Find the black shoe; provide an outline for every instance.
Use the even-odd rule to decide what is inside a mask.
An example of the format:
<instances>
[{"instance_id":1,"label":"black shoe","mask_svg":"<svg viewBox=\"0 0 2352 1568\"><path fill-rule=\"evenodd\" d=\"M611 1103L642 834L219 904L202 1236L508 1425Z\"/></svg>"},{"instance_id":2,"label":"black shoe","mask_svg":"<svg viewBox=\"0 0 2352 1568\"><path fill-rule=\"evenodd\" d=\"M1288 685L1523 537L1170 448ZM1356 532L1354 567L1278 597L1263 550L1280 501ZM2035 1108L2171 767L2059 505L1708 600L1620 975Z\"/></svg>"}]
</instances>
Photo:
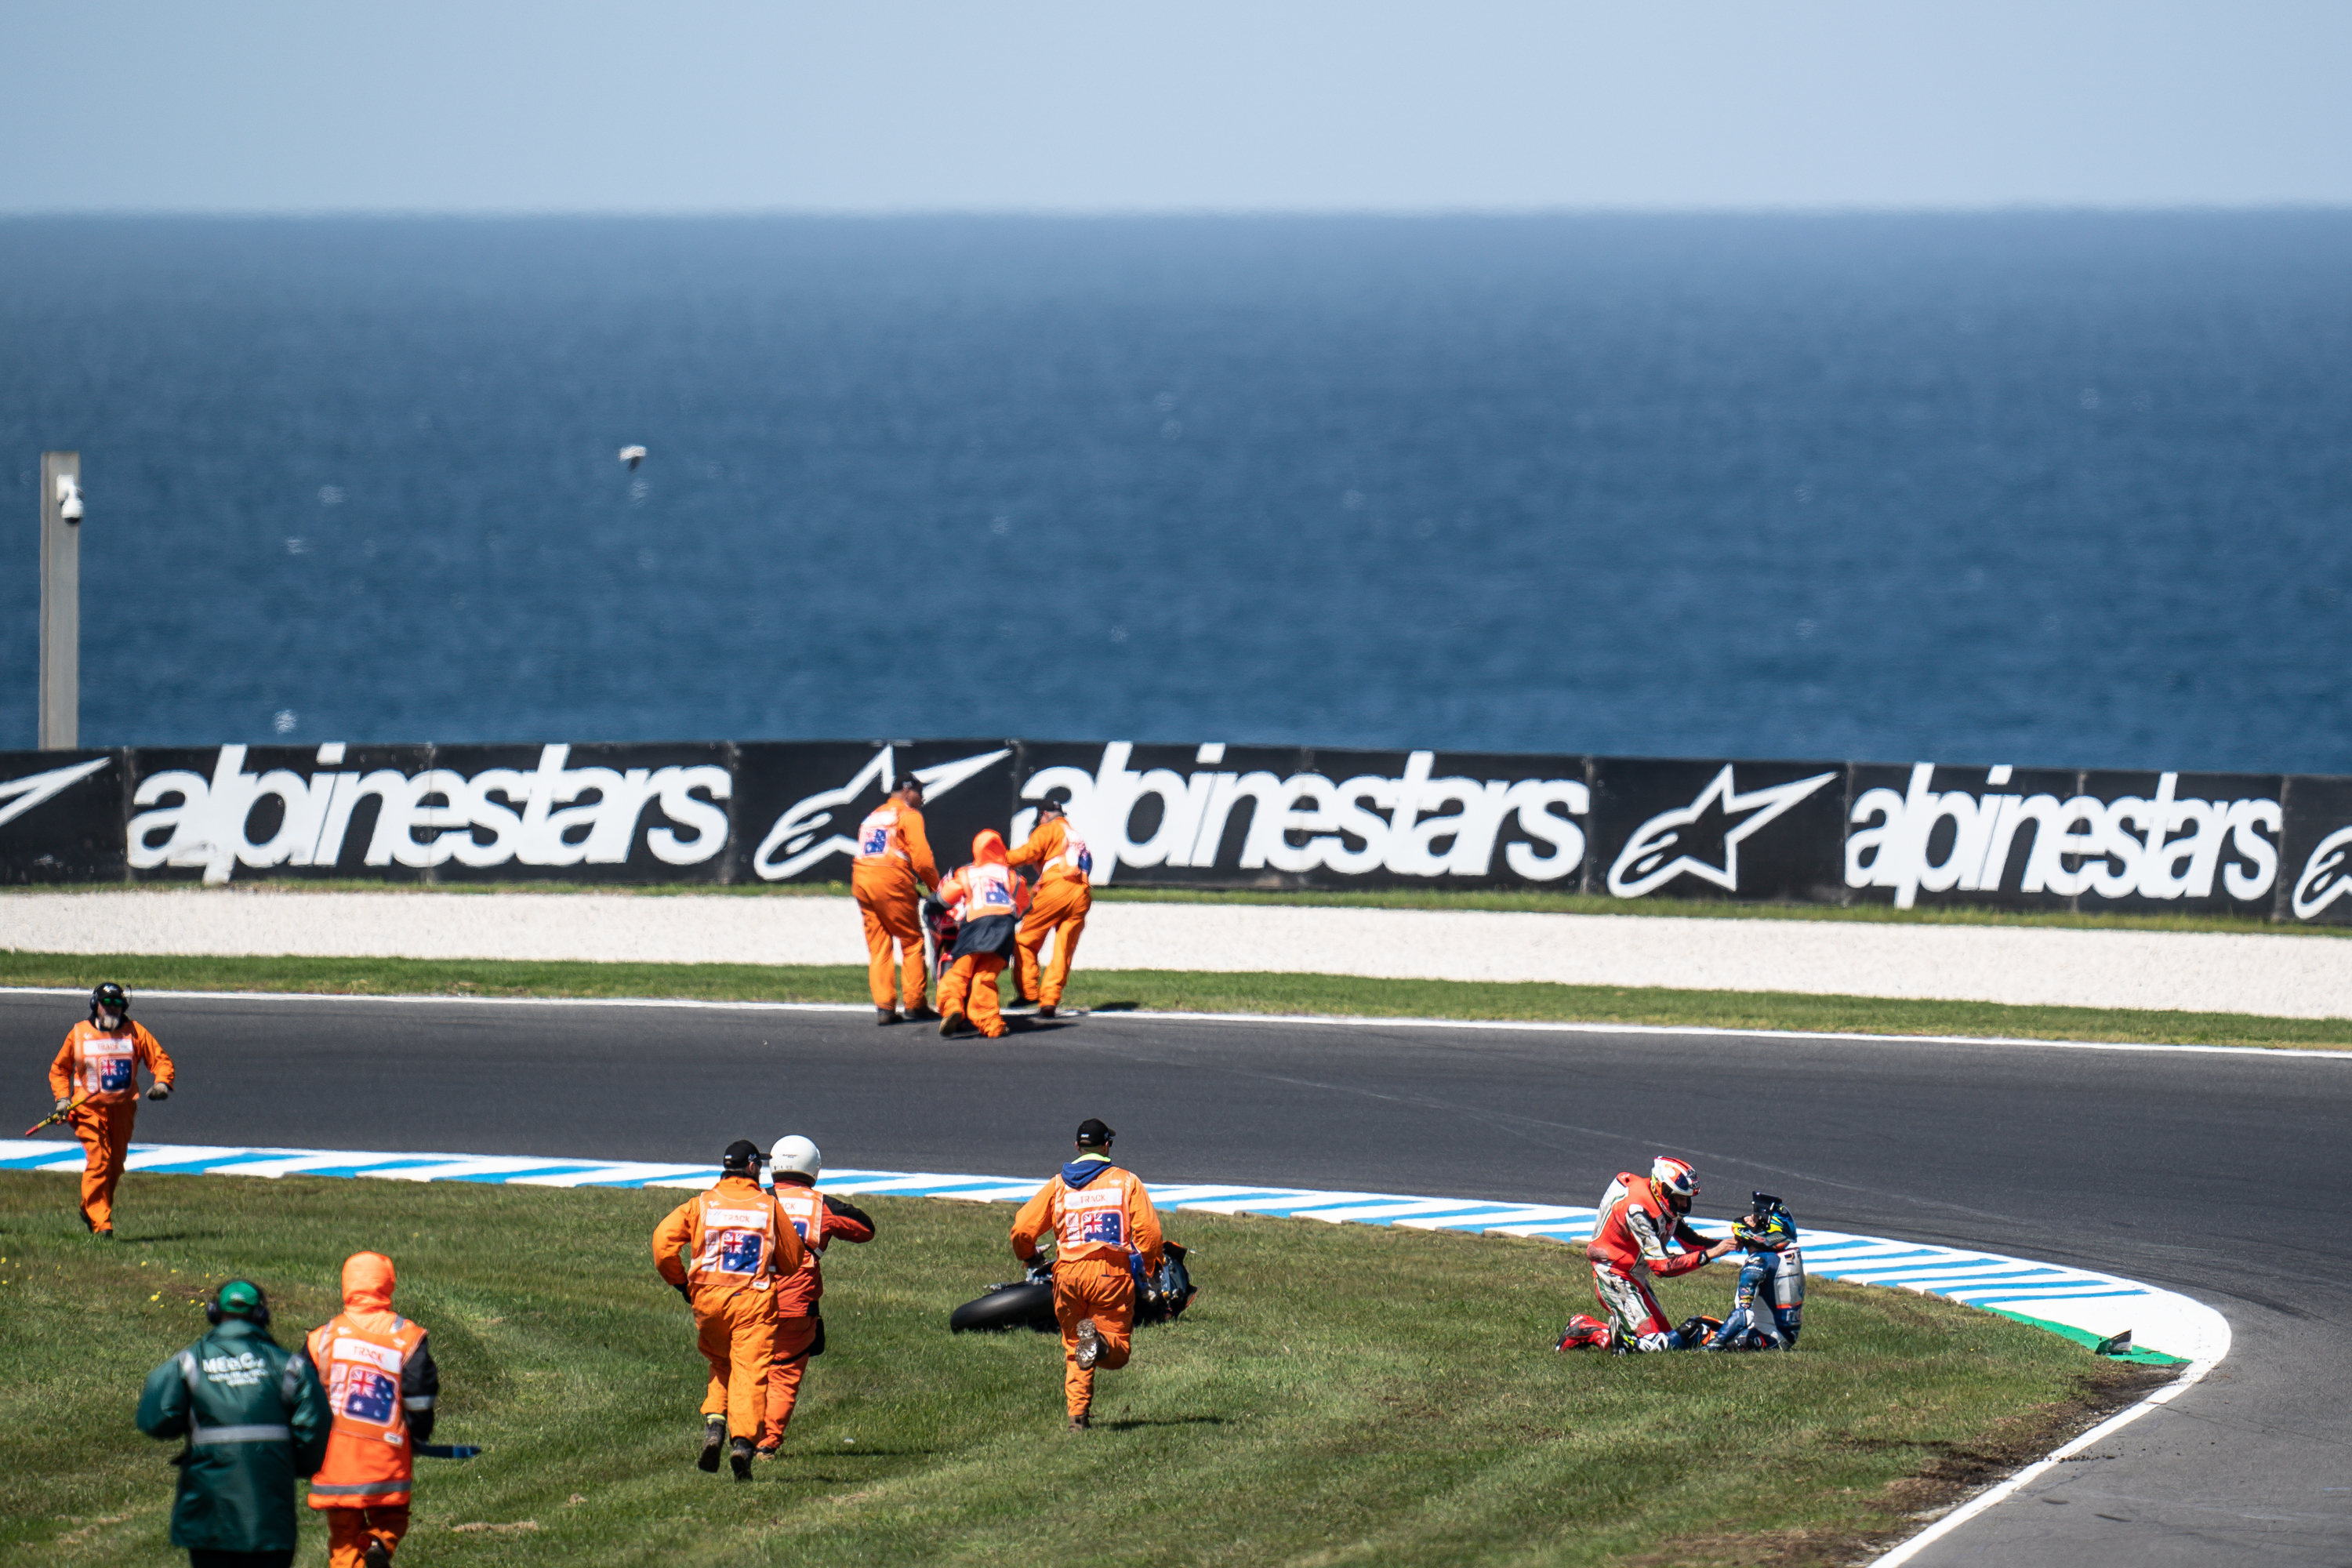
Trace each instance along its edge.
<instances>
[{"instance_id":1,"label":"black shoe","mask_svg":"<svg viewBox=\"0 0 2352 1568\"><path fill-rule=\"evenodd\" d=\"M892 1026L901 1021L895 1008L884 1007L877 1007L876 1023L879 1026Z\"/></svg>"},{"instance_id":2,"label":"black shoe","mask_svg":"<svg viewBox=\"0 0 2352 1568\"><path fill-rule=\"evenodd\" d=\"M1069 1418L1067 1430L1073 1432L1086 1431L1091 1428L1090 1415L1082 1414Z\"/></svg>"},{"instance_id":3,"label":"black shoe","mask_svg":"<svg viewBox=\"0 0 2352 1568\"><path fill-rule=\"evenodd\" d=\"M1039 1019L1054 1019L1057 1017L1057 1005L1051 1004L1040 1005L1036 1011L1034 1016Z\"/></svg>"},{"instance_id":4,"label":"black shoe","mask_svg":"<svg viewBox=\"0 0 2352 1568\"><path fill-rule=\"evenodd\" d=\"M380 1539L372 1539L363 1552L363 1568L390 1568L392 1554Z\"/></svg>"},{"instance_id":5,"label":"black shoe","mask_svg":"<svg viewBox=\"0 0 2352 1568\"><path fill-rule=\"evenodd\" d=\"M734 1437L729 1444L728 1459L734 1479L746 1482L751 1479L754 1452L753 1445L749 1438Z\"/></svg>"},{"instance_id":6,"label":"black shoe","mask_svg":"<svg viewBox=\"0 0 2352 1568\"><path fill-rule=\"evenodd\" d=\"M707 1417L700 1450L696 1460L698 1468L707 1473L717 1473L728 1439L724 1417Z\"/></svg>"},{"instance_id":7,"label":"black shoe","mask_svg":"<svg viewBox=\"0 0 2352 1568\"><path fill-rule=\"evenodd\" d=\"M936 1022L940 1018L940 1013L927 1005L919 1005L906 1010L905 1015L907 1021L915 1023Z\"/></svg>"},{"instance_id":8,"label":"black shoe","mask_svg":"<svg viewBox=\"0 0 2352 1568\"><path fill-rule=\"evenodd\" d=\"M942 1037L950 1037L967 1029L967 1021L964 1015L958 1013L948 1015L943 1017L940 1025L939 1033Z\"/></svg>"}]
</instances>

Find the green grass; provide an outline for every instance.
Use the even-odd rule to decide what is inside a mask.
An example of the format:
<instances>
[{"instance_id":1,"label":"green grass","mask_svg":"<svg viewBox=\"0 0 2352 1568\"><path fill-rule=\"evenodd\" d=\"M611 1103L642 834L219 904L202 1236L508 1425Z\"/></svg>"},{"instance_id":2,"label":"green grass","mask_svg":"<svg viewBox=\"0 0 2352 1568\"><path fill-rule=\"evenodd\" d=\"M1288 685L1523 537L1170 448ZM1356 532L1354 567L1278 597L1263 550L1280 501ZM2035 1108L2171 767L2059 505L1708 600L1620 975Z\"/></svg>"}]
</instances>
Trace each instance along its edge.
<instances>
[{"instance_id":1,"label":"green grass","mask_svg":"<svg viewBox=\"0 0 2352 1568\"><path fill-rule=\"evenodd\" d=\"M1909 1515L2047 1447L2168 1374L2098 1362L2067 1341L1989 1314L1891 1290L1816 1285L1801 1351L1787 1356L1613 1358L1551 1351L1559 1321L1589 1303L1589 1279L1573 1250L1541 1243L1278 1220L1171 1215L1206 1291L1180 1326L1141 1331L1133 1365L1102 1379L1093 1433L1063 1432L1057 1342L1039 1335L952 1338L943 1325L952 1306L1010 1273L1006 1206L909 1199L874 1202L879 1238L829 1259L828 1340L782 1454L742 1486L691 1468L702 1375L683 1308L652 1273L646 1238L678 1193L132 1175L122 1189L121 1241L104 1247L79 1235L68 1175L0 1173L0 1552L23 1562L163 1565L173 1447L138 1436L130 1416L143 1374L203 1331L196 1300L224 1275L251 1275L271 1291L281 1343L330 1315L340 1259L364 1246L397 1259L397 1307L429 1328L446 1389L437 1440L482 1443L487 1455L465 1466L424 1462L405 1563L436 1564L1558 1563L1834 1562L1916 1527ZM1667 1284L1671 1310L1720 1311L1731 1278L1720 1268ZM299 1562L324 1556L308 1512Z\"/></svg>"},{"instance_id":2,"label":"green grass","mask_svg":"<svg viewBox=\"0 0 2352 1568\"><path fill-rule=\"evenodd\" d=\"M1517 889L1206 889L1112 886L1094 889L1097 901L1524 912L1642 917L1816 921L1925 925L1987 925L2067 929L2352 937L2352 925L2312 925L2222 914L2141 914L2011 910L1967 906L1897 909L1889 904L1860 903L1847 906L1667 899L1622 900L1609 896ZM652 897L848 897L846 883L642 884L544 882L425 884L340 879L247 882L212 890L188 880L0 888L0 899L11 894L68 891L212 891L226 896L325 891L541 896L587 895Z\"/></svg>"},{"instance_id":3,"label":"green grass","mask_svg":"<svg viewBox=\"0 0 2352 1568\"><path fill-rule=\"evenodd\" d=\"M1599 1023L1908 1035L1946 1035L2326 1048L2352 1047L2352 1020L2310 1020L2248 1016L1761 993L1381 979L1319 974L1090 970L1080 964L1065 1002L1077 1008ZM869 1005L864 966L613 963L562 962L49 954L0 949L0 985L86 988L110 978L133 989L236 990L365 994L458 994L755 1000Z\"/></svg>"}]
</instances>

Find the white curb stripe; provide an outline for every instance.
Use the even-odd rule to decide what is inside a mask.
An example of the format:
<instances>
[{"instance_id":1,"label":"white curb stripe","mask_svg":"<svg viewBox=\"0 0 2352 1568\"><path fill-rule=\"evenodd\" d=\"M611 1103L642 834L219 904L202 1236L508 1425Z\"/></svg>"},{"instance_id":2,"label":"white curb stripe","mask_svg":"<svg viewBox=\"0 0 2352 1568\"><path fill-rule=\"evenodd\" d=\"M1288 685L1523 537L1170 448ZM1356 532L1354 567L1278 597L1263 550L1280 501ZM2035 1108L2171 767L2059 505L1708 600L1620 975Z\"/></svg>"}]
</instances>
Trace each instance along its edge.
<instances>
[{"instance_id":1,"label":"white curb stripe","mask_svg":"<svg viewBox=\"0 0 2352 1568\"><path fill-rule=\"evenodd\" d=\"M2230 1331L2219 1313L2188 1298L2118 1277L2034 1259L1811 1229L1804 1240L1809 1271L1822 1277L2005 1307L2105 1338L2130 1329L2138 1346L2202 1363L2226 1354ZM139 1144L131 1152L130 1169L180 1173L345 1176L422 1182L460 1180L549 1186L604 1185L699 1188L714 1176L709 1165L418 1152L408 1153ZM1598 1215L1592 1208L1368 1193L1166 1183L1151 1188L1156 1204L1170 1209L1295 1217L1580 1241ZM836 1169L825 1183L830 1190L864 1194L952 1197L973 1201L1021 1201L1035 1189L1032 1178ZM19 1140L12 1150L0 1145L0 1169L74 1170L82 1163L79 1149L54 1142ZM1728 1234L1725 1222L1700 1220L1696 1226L1710 1236Z\"/></svg>"}]
</instances>

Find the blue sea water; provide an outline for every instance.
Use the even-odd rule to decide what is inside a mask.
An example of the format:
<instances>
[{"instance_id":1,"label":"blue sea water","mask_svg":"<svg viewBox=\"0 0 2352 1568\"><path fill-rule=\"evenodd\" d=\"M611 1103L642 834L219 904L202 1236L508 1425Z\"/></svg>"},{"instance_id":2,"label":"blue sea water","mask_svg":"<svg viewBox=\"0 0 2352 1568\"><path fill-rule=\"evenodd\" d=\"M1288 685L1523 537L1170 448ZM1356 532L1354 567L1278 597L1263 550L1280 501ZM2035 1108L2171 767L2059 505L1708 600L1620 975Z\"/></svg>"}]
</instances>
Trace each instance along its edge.
<instances>
[{"instance_id":1,"label":"blue sea water","mask_svg":"<svg viewBox=\"0 0 2352 1568\"><path fill-rule=\"evenodd\" d=\"M18 521L1 529L0 749L32 743L36 635L34 464L43 447L78 447L85 467L84 742L988 735L2352 772L2352 213L2263 214L1367 219L25 220L0 222L0 472Z\"/></svg>"}]
</instances>

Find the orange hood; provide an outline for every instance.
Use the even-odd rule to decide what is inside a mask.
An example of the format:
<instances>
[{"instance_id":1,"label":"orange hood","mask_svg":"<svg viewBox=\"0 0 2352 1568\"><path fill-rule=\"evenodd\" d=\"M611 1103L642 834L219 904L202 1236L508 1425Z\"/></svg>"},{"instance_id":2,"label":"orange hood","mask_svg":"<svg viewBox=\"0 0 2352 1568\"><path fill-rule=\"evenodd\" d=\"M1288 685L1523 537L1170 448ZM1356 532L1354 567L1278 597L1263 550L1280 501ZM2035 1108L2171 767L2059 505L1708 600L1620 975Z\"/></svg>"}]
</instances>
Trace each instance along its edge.
<instances>
[{"instance_id":1,"label":"orange hood","mask_svg":"<svg viewBox=\"0 0 2352 1568\"><path fill-rule=\"evenodd\" d=\"M346 1260L341 1272L341 1287L344 1308L351 1311L388 1311L395 1281L394 1266L390 1258L379 1253L365 1251L354 1254Z\"/></svg>"},{"instance_id":2,"label":"orange hood","mask_svg":"<svg viewBox=\"0 0 2352 1568\"><path fill-rule=\"evenodd\" d=\"M1006 847L1001 836L994 829L982 829L972 840L972 851L974 861L979 864L1002 866L1009 863Z\"/></svg>"}]
</instances>

